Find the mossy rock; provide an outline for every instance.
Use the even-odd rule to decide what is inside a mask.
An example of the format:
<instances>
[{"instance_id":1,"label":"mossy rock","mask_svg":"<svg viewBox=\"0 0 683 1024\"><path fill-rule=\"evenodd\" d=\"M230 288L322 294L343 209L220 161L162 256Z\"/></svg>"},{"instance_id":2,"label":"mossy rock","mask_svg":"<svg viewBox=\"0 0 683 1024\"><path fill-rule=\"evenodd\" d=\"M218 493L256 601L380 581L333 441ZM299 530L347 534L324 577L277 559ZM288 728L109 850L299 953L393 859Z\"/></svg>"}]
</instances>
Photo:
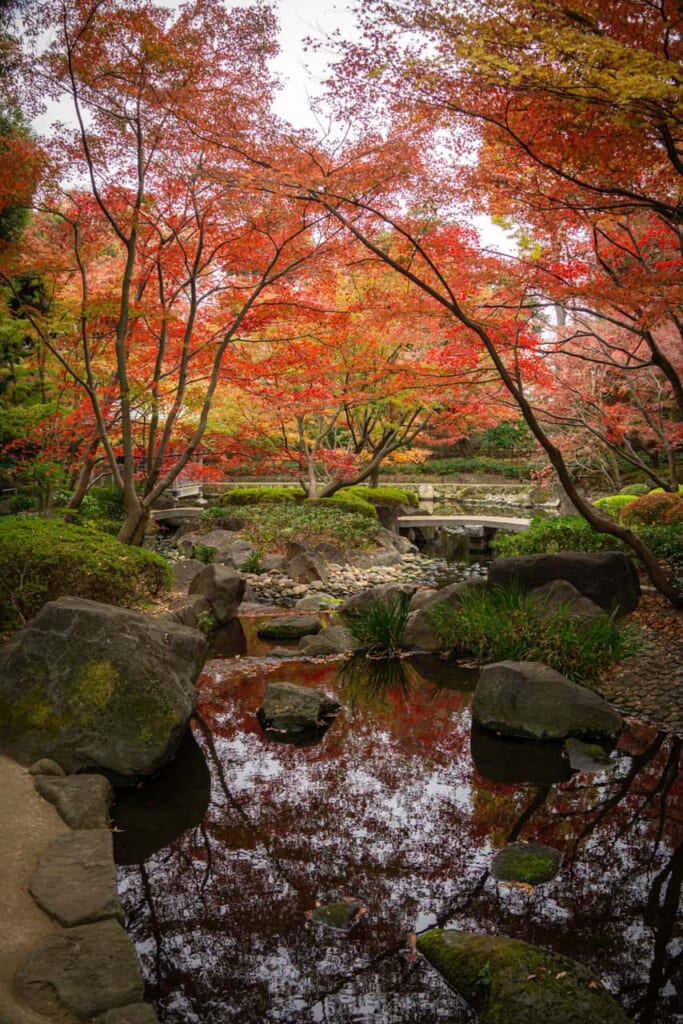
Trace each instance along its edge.
<instances>
[{"instance_id":1,"label":"mossy rock","mask_svg":"<svg viewBox=\"0 0 683 1024\"><path fill-rule=\"evenodd\" d=\"M319 924L337 931L348 931L366 910L362 902L348 898L338 902L316 907L310 914L310 919Z\"/></svg>"},{"instance_id":2,"label":"mossy rock","mask_svg":"<svg viewBox=\"0 0 683 1024\"><path fill-rule=\"evenodd\" d=\"M444 977L478 1012L478 1024L605 1024L628 1024L629 1019L619 1005L586 968L571 959L546 951L522 941L500 936L475 934L457 930L433 929L418 937L418 949Z\"/></svg>"},{"instance_id":3,"label":"mossy rock","mask_svg":"<svg viewBox=\"0 0 683 1024\"><path fill-rule=\"evenodd\" d=\"M166 621L158 621L130 611L78 598L61 598L44 606L36 618L3 649L0 659L0 720L4 721L1 748L26 765L49 756L71 773L86 768L104 768L123 776L154 773L173 755L185 730L195 703L194 681L204 661L205 639L200 632Z\"/></svg>"},{"instance_id":4,"label":"mossy rock","mask_svg":"<svg viewBox=\"0 0 683 1024\"><path fill-rule=\"evenodd\" d=\"M554 848L540 844L519 842L509 844L499 851L492 862L491 871L494 877L500 881L516 882L536 886L553 879L559 871L562 854Z\"/></svg>"}]
</instances>

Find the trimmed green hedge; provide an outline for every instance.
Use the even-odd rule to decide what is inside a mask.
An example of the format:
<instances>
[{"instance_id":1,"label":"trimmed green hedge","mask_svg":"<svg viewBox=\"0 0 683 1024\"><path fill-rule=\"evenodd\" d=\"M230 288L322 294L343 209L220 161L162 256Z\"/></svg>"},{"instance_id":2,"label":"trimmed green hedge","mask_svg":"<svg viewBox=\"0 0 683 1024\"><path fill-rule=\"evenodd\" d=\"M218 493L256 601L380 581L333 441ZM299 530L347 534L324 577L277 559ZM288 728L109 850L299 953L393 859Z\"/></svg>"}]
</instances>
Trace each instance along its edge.
<instances>
[{"instance_id":1,"label":"trimmed green hedge","mask_svg":"<svg viewBox=\"0 0 683 1024\"><path fill-rule=\"evenodd\" d=\"M168 563L158 555L146 549L124 545L105 533L66 523L59 519L46 519L35 517L3 517L0 521L0 631L18 627L37 613L43 604L60 596L78 596L116 605L131 606L158 593L171 586L172 574Z\"/></svg>"},{"instance_id":2,"label":"trimmed green hedge","mask_svg":"<svg viewBox=\"0 0 683 1024\"><path fill-rule=\"evenodd\" d=\"M301 488L295 487L263 486L240 486L220 494L218 502L221 507L266 504L272 503L279 504L285 503L296 504L302 502L305 496Z\"/></svg>"},{"instance_id":3,"label":"trimmed green hedge","mask_svg":"<svg viewBox=\"0 0 683 1024\"><path fill-rule=\"evenodd\" d=\"M400 488L387 486L373 487L359 485L345 488L338 494L345 495L351 495L359 498L374 505L408 505L412 507L419 507L419 496L413 491Z\"/></svg>"},{"instance_id":4,"label":"trimmed green hedge","mask_svg":"<svg viewBox=\"0 0 683 1024\"><path fill-rule=\"evenodd\" d=\"M306 506L328 507L346 513L355 513L376 520L378 516L375 506L362 498L343 490L329 497L317 498L307 498L302 504Z\"/></svg>"}]
</instances>

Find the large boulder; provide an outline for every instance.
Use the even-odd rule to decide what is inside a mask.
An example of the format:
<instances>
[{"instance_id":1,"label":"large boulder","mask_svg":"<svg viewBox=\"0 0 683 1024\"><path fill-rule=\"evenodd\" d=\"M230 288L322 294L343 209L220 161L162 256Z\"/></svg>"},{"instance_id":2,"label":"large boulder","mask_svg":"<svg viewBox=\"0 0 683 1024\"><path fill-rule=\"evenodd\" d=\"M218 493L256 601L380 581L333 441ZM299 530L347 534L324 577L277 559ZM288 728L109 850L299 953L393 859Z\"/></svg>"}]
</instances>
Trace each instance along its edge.
<instances>
[{"instance_id":1,"label":"large boulder","mask_svg":"<svg viewBox=\"0 0 683 1024\"><path fill-rule=\"evenodd\" d=\"M433 617L439 607L458 607L462 602L462 595L473 588L480 589L484 583L472 582L457 582L435 591L425 597L424 593L419 593L411 608L402 637L402 646L427 651L438 651L446 646L443 640L436 631L433 624Z\"/></svg>"},{"instance_id":2,"label":"large boulder","mask_svg":"<svg viewBox=\"0 0 683 1024\"><path fill-rule=\"evenodd\" d=\"M318 581L327 586L329 581L327 571L323 559L319 553L315 551L297 543L290 543L287 547L284 571L289 578L301 583L310 583Z\"/></svg>"},{"instance_id":3,"label":"large boulder","mask_svg":"<svg viewBox=\"0 0 683 1024\"><path fill-rule=\"evenodd\" d=\"M447 929L433 929L418 937L418 949L457 991L476 1009L478 1024L614 1024L628 1024L629 1019L619 1005L587 969L575 961L539 948L522 941L501 936L477 934Z\"/></svg>"},{"instance_id":4,"label":"large boulder","mask_svg":"<svg viewBox=\"0 0 683 1024\"><path fill-rule=\"evenodd\" d=\"M580 626L586 626L597 620L606 618L606 610L581 594L569 581L557 579L550 582L529 592L529 597L533 602L543 620L551 618L562 610L569 620Z\"/></svg>"},{"instance_id":5,"label":"large boulder","mask_svg":"<svg viewBox=\"0 0 683 1024\"><path fill-rule=\"evenodd\" d=\"M246 580L233 568L223 565L209 564L190 582L189 594L202 596L208 600L211 612L217 624L222 624L236 617L239 606L243 599L246 587Z\"/></svg>"},{"instance_id":6,"label":"large boulder","mask_svg":"<svg viewBox=\"0 0 683 1024\"><path fill-rule=\"evenodd\" d=\"M507 588L516 585L524 591L533 590L555 580L565 580L572 584L582 595L606 611L623 615L637 609L640 597L640 589L638 575L631 559L625 554L618 552L561 552L557 553L521 556L494 560L489 569L487 586Z\"/></svg>"},{"instance_id":7,"label":"large boulder","mask_svg":"<svg viewBox=\"0 0 683 1024\"><path fill-rule=\"evenodd\" d=\"M620 731L623 721L619 713L596 693L567 679L563 675L542 663L504 661L485 666L480 676L472 701L472 714L475 721L486 728L506 735L542 739L563 739L570 736L611 737Z\"/></svg>"},{"instance_id":8,"label":"large boulder","mask_svg":"<svg viewBox=\"0 0 683 1024\"><path fill-rule=\"evenodd\" d=\"M125 776L154 773L174 755L195 706L195 682L204 661L205 639L201 632L166 621L154 620L132 611L80 598L64 597L45 605L32 622L0 652L0 721L4 722L0 742L2 750L28 766L41 757L50 757L71 773L86 768L103 768Z\"/></svg>"},{"instance_id":9,"label":"large boulder","mask_svg":"<svg viewBox=\"0 0 683 1024\"><path fill-rule=\"evenodd\" d=\"M319 633L323 626L317 615L292 615L290 616L281 616L268 621L258 626L257 633L260 638L275 640L291 640Z\"/></svg>"},{"instance_id":10,"label":"large boulder","mask_svg":"<svg viewBox=\"0 0 683 1024\"><path fill-rule=\"evenodd\" d=\"M416 588L416 584L410 583L389 582L377 585L357 593L346 599L339 608L340 613L346 618L351 618L362 613L373 603L387 604L397 599L402 595L412 596Z\"/></svg>"},{"instance_id":11,"label":"large boulder","mask_svg":"<svg viewBox=\"0 0 683 1024\"><path fill-rule=\"evenodd\" d=\"M307 656L324 656L341 654L353 651L357 645L350 631L344 626L337 625L324 628L316 635L305 635L299 640L298 649L301 654Z\"/></svg>"}]
</instances>

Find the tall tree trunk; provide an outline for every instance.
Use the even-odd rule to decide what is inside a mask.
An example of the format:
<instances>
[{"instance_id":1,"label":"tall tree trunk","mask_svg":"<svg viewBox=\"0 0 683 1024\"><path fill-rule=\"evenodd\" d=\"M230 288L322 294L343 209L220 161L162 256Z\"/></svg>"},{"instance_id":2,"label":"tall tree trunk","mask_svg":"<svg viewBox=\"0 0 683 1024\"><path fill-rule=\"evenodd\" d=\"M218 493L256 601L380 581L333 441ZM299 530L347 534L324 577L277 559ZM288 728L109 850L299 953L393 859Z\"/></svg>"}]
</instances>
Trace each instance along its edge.
<instances>
[{"instance_id":1,"label":"tall tree trunk","mask_svg":"<svg viewBox=\"0 0 683 1024\"><path fill-rule=\"evenodd\" d=\"M127 508L123 524L118 534L117 539L123 543L135 546L142 546L146 530L150 517L150 510L149 506L144 505L138 499L134 507Z\"/></svg>"}]
</instances>

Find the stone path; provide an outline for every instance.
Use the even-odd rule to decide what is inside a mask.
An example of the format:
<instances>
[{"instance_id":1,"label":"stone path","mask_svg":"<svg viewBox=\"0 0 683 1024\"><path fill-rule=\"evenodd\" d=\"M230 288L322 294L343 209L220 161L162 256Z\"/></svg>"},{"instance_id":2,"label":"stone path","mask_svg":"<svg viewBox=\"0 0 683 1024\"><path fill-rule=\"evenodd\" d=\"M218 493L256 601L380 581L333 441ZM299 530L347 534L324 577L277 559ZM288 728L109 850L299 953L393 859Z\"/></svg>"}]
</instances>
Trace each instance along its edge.
<instances>
[{"instance_id":1,"label":"stone path","mask_svg":"<svg viewBox=\"0 0 683 1024\"><path fill-rule=\"evenodd\" d=\"M11 980L20 963L30 951L51 934L60 930L60 926L37 907L28 891L28 883L41 855L54 838L70 831L55 809L35 792L33 779L25 768L9 758L0 756L0 892L3 926L0 930L0 1024L46 1024L48 1019L18 1003L12 990Z\"/></svg>"}]
</instances>

